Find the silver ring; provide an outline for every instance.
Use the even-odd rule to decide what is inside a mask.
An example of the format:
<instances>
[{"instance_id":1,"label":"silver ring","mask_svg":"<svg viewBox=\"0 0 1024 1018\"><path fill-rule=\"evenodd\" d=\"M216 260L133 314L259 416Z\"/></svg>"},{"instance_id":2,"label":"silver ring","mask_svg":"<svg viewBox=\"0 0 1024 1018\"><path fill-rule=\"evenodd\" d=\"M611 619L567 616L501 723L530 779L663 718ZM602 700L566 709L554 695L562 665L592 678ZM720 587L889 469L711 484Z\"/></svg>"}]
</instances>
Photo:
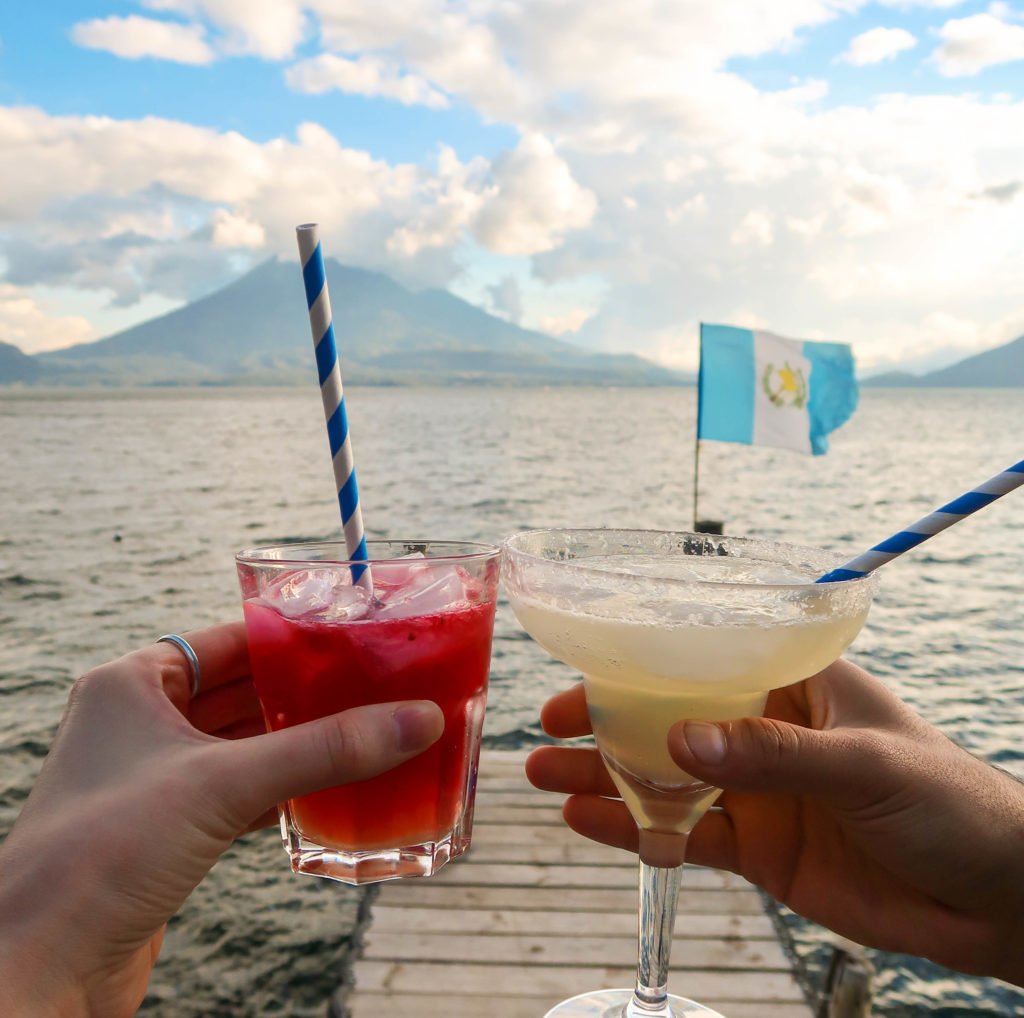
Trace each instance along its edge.
<instances>
[{"instance_id":1,"label":"silver ring","mask_svg":"<svg viewBox=\"0 0 1024 1018\"><path fill-rule=\"evenodd\" d=\"M191 678L191 696L193 699L199 694L201 673L199 660L192 646L182 637L176 634L164 634L156 642L165 642L172 643L182 651L188 662Z\"/></svg>"}]
</instances>

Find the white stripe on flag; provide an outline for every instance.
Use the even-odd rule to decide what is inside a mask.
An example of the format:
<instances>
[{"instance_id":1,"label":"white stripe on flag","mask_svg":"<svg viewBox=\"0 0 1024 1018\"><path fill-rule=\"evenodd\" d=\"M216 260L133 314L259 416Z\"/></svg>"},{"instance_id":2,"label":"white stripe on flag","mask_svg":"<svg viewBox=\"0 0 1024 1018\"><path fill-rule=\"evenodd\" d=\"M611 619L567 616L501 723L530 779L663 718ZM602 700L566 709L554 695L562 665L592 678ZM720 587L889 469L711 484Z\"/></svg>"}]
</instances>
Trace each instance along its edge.
<instances>
[{"instance_id":1,"label":"white stripe on flag","mask_svg":"<svg viewBox=\"0 0 1024 1018\"><path fill-rule=\"evenodd\" d=\"M808 405L811 363L802 353L803 345L801 341L785 339L771 333L754 330L754 395L753 444L789 449L806 453L811 453L810 434L810 419Z\"/></svg>"}]
</instances>

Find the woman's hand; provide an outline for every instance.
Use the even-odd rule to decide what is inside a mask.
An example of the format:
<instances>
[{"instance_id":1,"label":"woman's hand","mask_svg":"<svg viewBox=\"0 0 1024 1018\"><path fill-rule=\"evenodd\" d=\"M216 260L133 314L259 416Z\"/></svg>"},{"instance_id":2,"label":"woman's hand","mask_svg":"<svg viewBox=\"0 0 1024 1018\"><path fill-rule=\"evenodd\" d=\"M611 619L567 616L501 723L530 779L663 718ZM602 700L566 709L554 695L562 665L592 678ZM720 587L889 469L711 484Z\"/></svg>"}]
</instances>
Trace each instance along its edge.
<instances>
[{"instance_id":1,"label":"woman's hand","mask_svg":"<svg viewBox=\"0 0 1024 1018\"><path fill-rule=\"evenodd\" d=\"M765 717L713 724L680 722L669 731L669 752L683 770L725 790L716 808L700 821L688 839L687 859L740 873L797 912L862 944L923 956L964 972L993 975L1024 985L1024 785L959 748L858 667L840 660L813 678L770 694ZM595 840L636 851L637 827L623 806L596 750L546 747L530 754L527 776L537 787L571 794L563 810L571 828ZM549 699L541 714L548 734L564 738L590 732L582 685Z\"/></svg>"},{"instance_id":2,"label":"woman's hand","mask_svg":"<svg viewBox=\"0 0 1024 1018\"><path fill-rule=\"evenodd\" d=\"M189 700L190 672L184 653L170 643L158 643L89 672L75 684L48 758L15 827L0 848L0 978L5 1013L31 1018L45 1016L111 1018L135 1015L163 938L164 926L238 834L275 821L278 801L386 771L428 747L442 734L443 714L432 702L410 701L362 707L273 734L266 733L250 677L244 625L236 622L187 634L200 662L203 686L197 698Z\"/></svg>"}]
</instances>

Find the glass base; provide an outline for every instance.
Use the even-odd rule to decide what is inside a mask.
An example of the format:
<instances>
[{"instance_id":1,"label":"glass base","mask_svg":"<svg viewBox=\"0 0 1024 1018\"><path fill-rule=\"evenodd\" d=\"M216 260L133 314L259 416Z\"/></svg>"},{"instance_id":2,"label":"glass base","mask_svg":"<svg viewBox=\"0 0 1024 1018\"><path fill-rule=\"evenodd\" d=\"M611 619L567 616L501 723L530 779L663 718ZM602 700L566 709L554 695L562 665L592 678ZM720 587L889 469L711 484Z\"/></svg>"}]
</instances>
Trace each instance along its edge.
<instances>
[{"instance_id":1,"label":"glass base","mask_svg":"<svg viewBox=\"0 0 1024 1018\"><path fill-rule=\"evenodd\" d=\"M282 832L293 872L333 879L353 886L401 878L430 876L442 868L448 861L463 854L470 844L469 833L458 829L441 840L393 848L366 849L361 851L327 848L311 842L282 822Z\"/></svg>"},{"instance_id":2,"label":"glass base","mask_svg":"<svg viewBox=\"0 0 1024 1018\"><path fill-rule=\"evenodd\" d=\"M668 995L666 1008L655 1011L626 1011L634 995L632 989L612 989L587 992L564 1001L548 1011L544 1018L631 1018L642 1015L651 1018L725 1018L721 1014L685 998Z\"/></svg>"}]
</instances>

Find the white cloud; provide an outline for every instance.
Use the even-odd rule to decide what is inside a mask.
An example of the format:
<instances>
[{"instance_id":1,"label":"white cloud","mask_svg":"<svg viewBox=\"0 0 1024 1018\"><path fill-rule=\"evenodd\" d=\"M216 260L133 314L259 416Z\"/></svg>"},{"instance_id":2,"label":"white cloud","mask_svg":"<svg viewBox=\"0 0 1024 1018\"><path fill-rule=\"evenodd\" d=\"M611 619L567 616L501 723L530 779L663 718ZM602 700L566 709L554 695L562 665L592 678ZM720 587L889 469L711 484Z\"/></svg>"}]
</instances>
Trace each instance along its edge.
<instances>
[{"instance_id":1,"label":"white cloud","mask_svg":"<svg viewBox=\"0 0 1024 1018\"><path fill-rule=\"evenodd\" d=\"M125 59L155 58L188 64L203 65L215 60L215 53L205 40L205 29L198 24L187 25L130 15L126 17L114 16L77 23L71 30L72 40L82 47L107 51Z\"/></svg>"},{"instance_id":2,"label":"white cloud","mask_svg":"<svg viewBox=\"0 0 1024 1018\"><path fill-rule=\"evenodd\" d=\"M337 90L345 93L392 98L406 105L421 105L436 109L448 108L449 103L445 96L431 86L420 76L413 74L403 74L388 62L372 56L362 56L356 59L347 59L331 54L322 54L296 64L285 72L285 79L289 86L297 91L316 94Z\"/></svg>"},{"instance_id":3,"label":"white cloud","mask_svg":"<svg viewBox=\"0 0 1024 1018\"><path fill-rule=\"evenodd\" d=\"M14 344L24 352L30 354L57 349L98 338L94 329L86 318L76 315L62 315L41 304L28 288L0 283L0 340Z\"/></svg>"},{"instance_id":4,"label":"white cloud","mask_svg":"<svg viewBox=\"0 0 1024 1018\"><path fill-rule=\"evenodd\" d=\"M862 66L879 63L895 57L900 53L913 48L917 43L915 36L904 29L879 27L864 32L852 39L849 48L839 59L855 66Z\"/></svg>"},{"instance_id":5,"label":"white cloud","mask_svg":"<svg viewBox=\"0 0 1024 1018\"><path fill-rule=\"evenodd\" d=\"M948 77L972 76L991 66L1009 62L1024 61L1024 26L1012 24L991 12L945 22L939 32L943 42L935 51L932 58L941 73Z\"/></svg>"},{"instance_id":6,"label":"white cloud","mask_svg":"<svg viewBox=\"0 0 1024 1018\"><path fill-rule=\"evenodd\" d=\"M795 234L804 238L812 239L820 235L825 225L825 214L820 214L811 216L789 216L785 221L786 227Z\"/></svg>"},{"instance_id":7,"label":"white cloud","mask_svg":"<svg viewBox=\"0 0 1024 1018\"><path fill-rule=\"evenodd\" d=\"M895 8L903 10L918 8L941 10L961 6L966 0L876 0L881 6Z\"/></svg>"},{"instance_id":8,"label":"white cloud","mask_svg":"<svg viewBox=\"0 0 1024 1018\"><path fill-rule=\"evenodd\" d=\"M309 27L305 10L307 4L301 0L141 0L151 10L175 13L198 20L204 17L220 35L220 47L225 53L258 56L270 60L279 60L291 57L306 35Z\"/></svg>"},{"instance_id":9,"label":"white cloud","mask_svg":"<svg viewBox=\"0 0 1024 1018\"><path fill-rule=\"evenodd\" d=\"M670 223L677 224L691 217L699 217L706 216L709 210L706 197L702 192L687 197L678 204L668 208L666 214Z\"/></svg>"},{"instance_id":10,"label":"white cloud","mask_svg":"<svg viewBox=\"0 0 1024 1018\"><path fill-rule=\"evenodd\" d=\"M492 310L515 324L522 322L523 312L522 292L516 277L509 274L487 289L487 293Z\"/></svg>"},{"instance_id":11,"label":"white cloud","mask_svg":"<svg viewBox=\"0 0 1024 1018\"><path fill-rule=\"evenodd\" d=\"M770 246L774 238L774 232L771 215L761 210L754 209L748 212L730 235L730 243L736 246L759 247L765 247Z\"/></svg>"},{"instance_id":12,"label":"white cloud","mask_svg":"<svg viewBox=\"0 0 1024 1018\"><path fill-rule=\"evenodd\" d=\"M597 208L595 195L577 183L568 164L555 152L551 144L538 134L525 137L516 150L500 154L492 163L488 196L474 224L474 231L479 240L493 251L502 254L532 254L553 249L568 231L585 227L591 220Z\"/></svg>"},{"instance_id":13,"label":"white cloud","mask_svg":"<svg viewBox=\"0 0 1024 1018\"><path fill-rule=\"evenodd\" d=\"M212 241L215 247L260 249L264 248L267 242L266 231L260 223L244 215L237 215L226 209L217 209L212 218Z\"/></svg>"},{"instance_id":14,"label":"white cloud","mask_svg":"<svg viewBox=\"0 0 1024 1018\"><path fill-rule=\"evenodd\" d=\"M560 336L578 332L593 313L592 309L574 308L559 314L545 316L541 318L539 325L541 330L551 335Z\"/></svg>"}]
</instances>

